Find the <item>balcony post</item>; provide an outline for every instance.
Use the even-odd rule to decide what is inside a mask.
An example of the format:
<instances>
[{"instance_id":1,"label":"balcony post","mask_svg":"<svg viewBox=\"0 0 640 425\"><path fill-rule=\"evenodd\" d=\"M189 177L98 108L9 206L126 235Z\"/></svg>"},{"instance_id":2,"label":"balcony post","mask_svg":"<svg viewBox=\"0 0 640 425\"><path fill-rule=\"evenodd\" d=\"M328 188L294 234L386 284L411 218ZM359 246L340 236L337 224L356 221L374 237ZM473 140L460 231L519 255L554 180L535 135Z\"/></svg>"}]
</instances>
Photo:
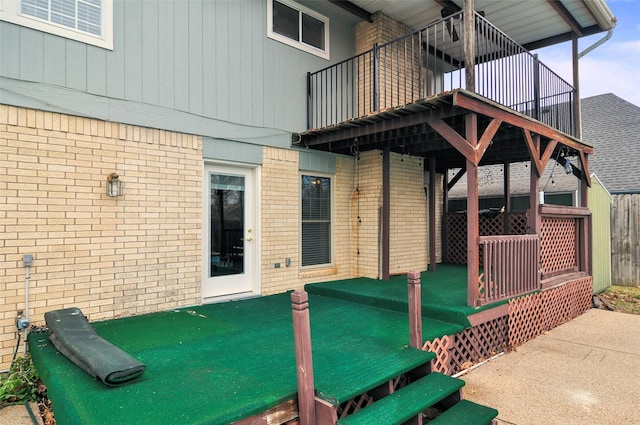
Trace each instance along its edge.
<instances>
[{"instance_id":1,"label":"balcony post","mask_svg":"<svg viewBox=\"0 0 640 425\"><path fill-rule=\"evenodd\" d=\"M540 91L540 63L538 58L538 54L534 54L533 57L534 62L533 63L533 67L534 101L534 118L538 120L540 119L540 98L541 100Z\"/></svg>"},{"instance_id":2,"label":"balcony post","mask_svg":"<svg viewBox=\"0 0 640 425\"><path fill-rule=\"evenodd\" d=\"M316 420L313 367L311 341L310 322L310 317L308 307L308 293L304 291L294 291L291 295L296 365L298 393L299 416L301 425L316 425Z\"/></svg>"},{"instance_id":3,"label":"balcony post","mask_svg":"<svg viewBox=\"0 0 640 425\"><path fill-rule=\"evenodd\" d=\"M311 81L311 73L307 71L307 129L311 129L312 127L312 102Z\"/></svg>"},{"instance_id":4,"label":"balcony post","mask_svg":"<svg viewBox=\"0 0 640 425\"><path fill-rule=\"evenodd\" d=\"M422 347L422 324L421 301L421 288L420 273L417 271L409 271L407 275L408 285L408 297L409 319L410 342L410 346L414 348L421 349Z\"/></svg>"},{"instance_id":5,"label":"balcony post","mask_svg":"<svg viewBox=\"0 0 640 425\"><path fill-rule=\"evenodd\" d=\"M464 0L464 5L463 38L464 63L465 65L465 88L470 91L475 92L475 68L476 46L474 0Z\"/></svg>"},{"instance_id":6,"label":"balcony post","mask_svg":"<svg viewBox=\"0 0 640 425\"><path fill-rule=\"evenodd\" d=\"M373 111L379 111L379 76L380 78L379 71L379 51L378 44L374 42L373 49L373 87L372 85L373 91L372 95L373 105Z\"/></svg>"}]
</instances>

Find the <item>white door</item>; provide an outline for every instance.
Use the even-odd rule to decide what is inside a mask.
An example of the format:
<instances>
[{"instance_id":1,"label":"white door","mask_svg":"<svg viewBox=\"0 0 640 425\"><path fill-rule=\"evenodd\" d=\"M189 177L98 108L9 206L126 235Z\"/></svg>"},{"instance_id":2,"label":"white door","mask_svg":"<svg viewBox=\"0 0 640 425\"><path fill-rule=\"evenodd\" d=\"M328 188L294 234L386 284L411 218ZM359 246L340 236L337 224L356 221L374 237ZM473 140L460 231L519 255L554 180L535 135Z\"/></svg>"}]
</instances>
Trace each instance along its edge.
<instances>
[{"instance_id":1,"label":"white door","mask_svg":"<svg viewBox=\"0 0 640 425\"><path fill-rule=\"evenodd\" d=\"M205 302L236 298L259 294L257 222L256 177L257 169L222 165L206 164L204 172L204 189L203 205L204 209L203 262L203 282L202 295Z\"/></svg>"}]
</instances>

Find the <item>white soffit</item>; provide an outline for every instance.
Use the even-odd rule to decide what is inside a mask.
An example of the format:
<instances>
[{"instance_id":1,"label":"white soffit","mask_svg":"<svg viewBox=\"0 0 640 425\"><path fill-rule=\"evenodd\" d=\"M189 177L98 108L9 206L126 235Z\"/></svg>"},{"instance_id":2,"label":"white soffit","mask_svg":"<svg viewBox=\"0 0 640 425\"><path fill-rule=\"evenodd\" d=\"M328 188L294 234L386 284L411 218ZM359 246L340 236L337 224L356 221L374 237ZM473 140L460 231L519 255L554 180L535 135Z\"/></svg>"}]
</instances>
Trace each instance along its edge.
<instances>
[{"instance_id":1,"label":"white soffit","mask_svg":"<svg viewBox=\"0 0 640 425\"><path fill-rule=\"evenodd\" d=\"M571 27L547 0L475 0L475 10L484 11L486 19L507 34L521 45L535 44L538 48L564 41L572 31ZM351 2L371 13L379 11L415 29L421 28L441 18L442 1L430 0L351 0ZM615 25L615 17L604 0L563 0L559 2L585 32L584 36L612 29ZM463 8L463 0L453 0L459 7Z\"/></svg>"}]
</instances>

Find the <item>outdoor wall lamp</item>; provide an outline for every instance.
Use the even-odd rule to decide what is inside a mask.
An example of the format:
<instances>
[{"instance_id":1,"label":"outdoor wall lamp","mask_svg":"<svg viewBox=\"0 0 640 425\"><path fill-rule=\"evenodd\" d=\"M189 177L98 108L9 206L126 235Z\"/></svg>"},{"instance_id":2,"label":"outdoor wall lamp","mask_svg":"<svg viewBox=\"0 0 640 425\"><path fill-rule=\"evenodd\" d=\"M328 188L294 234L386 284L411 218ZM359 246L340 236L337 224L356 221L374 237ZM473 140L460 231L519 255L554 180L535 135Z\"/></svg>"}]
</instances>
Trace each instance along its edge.
<instances>
[{"instance_id":1,"label":"outdoor wall lamp","mask_svg":"<svg viewBox=\"0 0 640 425\"><path fill-rule=\"evenodd\" d=\"M120 181L117 173L111 173L107 178L107 196L112 197L117 197L122 196L122 192L123 186L122 182Z\"/></svg>"}]
</instances>

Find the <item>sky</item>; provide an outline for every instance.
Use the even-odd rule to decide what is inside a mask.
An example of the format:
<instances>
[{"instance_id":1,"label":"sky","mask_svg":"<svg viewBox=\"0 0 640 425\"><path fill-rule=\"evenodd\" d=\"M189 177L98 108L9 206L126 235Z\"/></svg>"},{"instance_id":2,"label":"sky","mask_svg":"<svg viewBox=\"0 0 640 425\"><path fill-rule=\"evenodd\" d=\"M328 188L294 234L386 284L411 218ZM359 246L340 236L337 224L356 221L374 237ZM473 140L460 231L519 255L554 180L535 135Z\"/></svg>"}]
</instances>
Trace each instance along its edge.
<instances>
[{"instance_id":1,"label":"sky","mask_svg":"<svg viewBox=\"0 0 640 425\"><path fill-rule=\"evenodd\" d=\"M606 0L617 20L613 35L608 41L581 58L579 62L580 72L580 97L584 98L607 93L612 93L621 98L636 105L640 106L640 0ZM571 42L538 50L539 58L543 62L568 82L572 84ZM606 32L582 38L579 41L579 52L583 51L606 35Z\"/></svg>"}]
</instances>

